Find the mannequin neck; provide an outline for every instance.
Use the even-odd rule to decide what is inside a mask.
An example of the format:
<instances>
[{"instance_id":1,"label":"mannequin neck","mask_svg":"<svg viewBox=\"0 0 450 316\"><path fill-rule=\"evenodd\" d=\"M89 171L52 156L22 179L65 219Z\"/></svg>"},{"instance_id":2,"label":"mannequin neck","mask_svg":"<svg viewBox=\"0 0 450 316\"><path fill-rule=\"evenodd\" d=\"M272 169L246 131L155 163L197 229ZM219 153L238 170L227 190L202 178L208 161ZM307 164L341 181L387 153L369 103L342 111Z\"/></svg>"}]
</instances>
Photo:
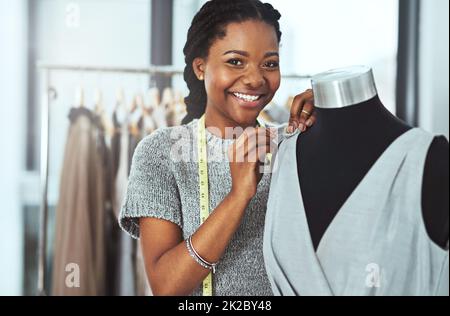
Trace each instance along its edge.
<instances>
[{"instance_id":1,"label":"mannequin neck","mask_svg":"<svg viewBox=\"0 0 450 316\"><path fill-rule=\"evenodd\" d=\"M349 129L354 128L374 125L377 124L381 124L388 119L396 119L384 106L381 102L378 96L361 103L340 108L329 109L325 108L316 108L317 122L317 128L332 129L338 127L341 129L345 127Z\"/></svg>"}]
</instances>

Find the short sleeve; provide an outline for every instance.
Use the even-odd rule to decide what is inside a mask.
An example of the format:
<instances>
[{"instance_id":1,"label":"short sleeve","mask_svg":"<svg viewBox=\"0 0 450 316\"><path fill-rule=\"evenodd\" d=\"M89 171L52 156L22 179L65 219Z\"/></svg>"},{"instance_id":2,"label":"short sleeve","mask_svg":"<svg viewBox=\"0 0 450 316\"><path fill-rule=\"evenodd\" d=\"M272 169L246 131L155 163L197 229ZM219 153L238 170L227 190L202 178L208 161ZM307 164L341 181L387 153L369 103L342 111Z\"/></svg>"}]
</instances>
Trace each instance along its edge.
<instances>
[{"instance_id":1,"label":"short sleeve","mask_svg":"<svg viewBox=\"0 0 450 316\"><path fill-rule=\"evenodd\" d=\"M181 204L178 188L171 168L169 140L164 131L159 130L142 140L137 147L133 156L129 180L125 197L119 218L120 227L134 238L138 240L140 236L139 221L140 218L150 217L169 221L177 225L182 228Z\"/></svg>"}]
</instances>

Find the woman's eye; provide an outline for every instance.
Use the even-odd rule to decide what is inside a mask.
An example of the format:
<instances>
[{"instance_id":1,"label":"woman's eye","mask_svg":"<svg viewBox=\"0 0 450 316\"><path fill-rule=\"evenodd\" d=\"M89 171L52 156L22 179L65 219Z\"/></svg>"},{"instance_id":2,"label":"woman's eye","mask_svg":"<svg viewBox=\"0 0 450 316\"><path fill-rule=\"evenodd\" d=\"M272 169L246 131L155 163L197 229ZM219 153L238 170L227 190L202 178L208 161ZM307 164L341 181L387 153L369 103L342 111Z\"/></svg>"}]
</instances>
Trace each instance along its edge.
<instances>
[{"instance_id":1,"label":"woman's eye","mask_svg":"<svg viewBox=\"0 0 450 316\"><path fill-rule=\"evenodd\" d=\"M266 63L265 66L265 67L270 68L277 68L279 67L279 63L276 61L270 61Z\"/></svg>"},{"instance_id":2,"label":"woman's eye","mask_svg":"<svg viewBox=\"0 0 450 316\"><path fill-rule=\"evenodd\" d=\"M231 64L229 65L238 66L242 66L243 64L243 62L241 60L237 59L230 59L232 60L228 60L227 63Z\"/></svg>"}]
</instances>

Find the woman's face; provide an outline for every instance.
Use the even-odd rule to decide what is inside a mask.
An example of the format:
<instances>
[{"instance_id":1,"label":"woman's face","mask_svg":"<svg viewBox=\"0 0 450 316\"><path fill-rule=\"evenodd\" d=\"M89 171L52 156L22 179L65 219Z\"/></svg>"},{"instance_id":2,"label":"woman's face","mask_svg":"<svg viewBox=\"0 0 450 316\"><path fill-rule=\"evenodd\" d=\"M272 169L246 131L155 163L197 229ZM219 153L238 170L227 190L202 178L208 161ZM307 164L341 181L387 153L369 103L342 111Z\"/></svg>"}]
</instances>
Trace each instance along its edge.
<instances>
[{"instance_id":1,"label":"woman's face","mask_svg":"<svg viewBox=\"0 0 450 316\"><path fill-rule=\"evenodd\" d=\"M211 47L207 58L194 60L194 69L199 77L204 79L207 95L207 111L212 111L230 121L242 125L252 125L261 112L270 102L273 98L280 85L279 48L276 32L273 26L261 21L250 20L242 23L231 23L226 28L226 36L215 41Z\"/></svg>"}]
</instances>

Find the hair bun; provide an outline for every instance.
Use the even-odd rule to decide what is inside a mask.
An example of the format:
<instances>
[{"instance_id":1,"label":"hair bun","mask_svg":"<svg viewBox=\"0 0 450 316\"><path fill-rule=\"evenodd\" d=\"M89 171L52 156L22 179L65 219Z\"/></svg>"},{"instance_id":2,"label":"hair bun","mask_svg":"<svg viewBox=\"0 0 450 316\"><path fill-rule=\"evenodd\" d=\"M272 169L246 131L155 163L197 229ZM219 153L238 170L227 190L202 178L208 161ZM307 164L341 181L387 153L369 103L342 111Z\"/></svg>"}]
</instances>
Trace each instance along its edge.
<instances>
[{"instance_id":1,"label":"hair bun","mask_svg":"<svg viewBox=\"0 0 450 316\"><path fill-rule=\"evenodd\" d=\"M278 21L281 17L281 16L280 12L273 7L270 3L264 3L263 5L266 10L267 10L271 17L272 18Z\"/></svg>"}]
</instances>

